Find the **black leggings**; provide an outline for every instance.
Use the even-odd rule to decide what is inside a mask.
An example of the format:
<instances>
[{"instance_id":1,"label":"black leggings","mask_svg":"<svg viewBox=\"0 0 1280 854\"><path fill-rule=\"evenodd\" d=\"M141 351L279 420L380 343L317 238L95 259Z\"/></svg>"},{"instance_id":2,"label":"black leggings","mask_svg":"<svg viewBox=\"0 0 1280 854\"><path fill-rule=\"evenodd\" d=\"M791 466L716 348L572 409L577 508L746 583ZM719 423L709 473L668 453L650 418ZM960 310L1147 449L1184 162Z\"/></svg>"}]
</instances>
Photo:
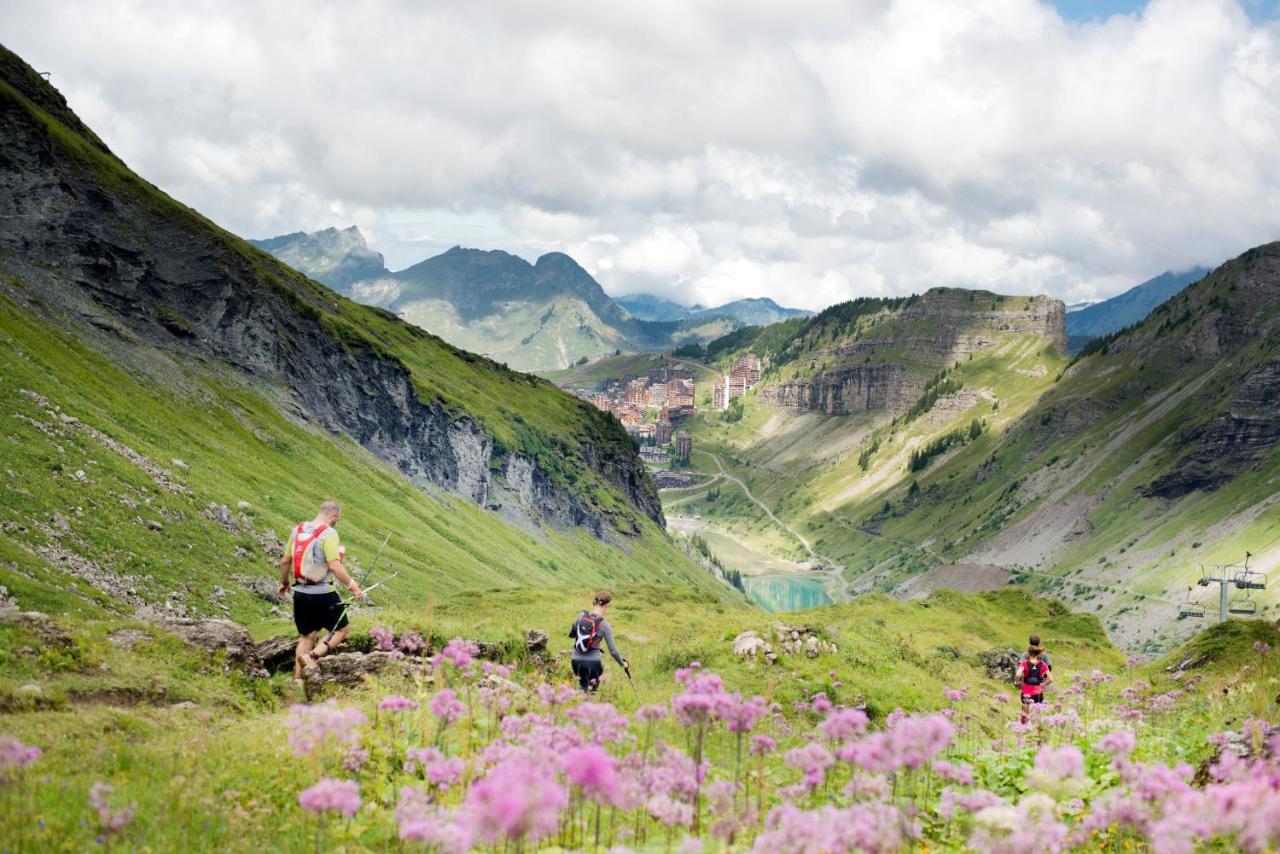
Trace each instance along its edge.
<instances>
[{"instance_id":1,"label":"black leggings","mask_svg":"<svg viewBox=\"0 0 1280 854\"><path fill-rule=\"evenodd\" d=\"M584 692L596 692L604 670L602 659L587 659L583 660L573 659L571 664L574 675L579 679L580 689Z\"/></svg>"}]
</instances>

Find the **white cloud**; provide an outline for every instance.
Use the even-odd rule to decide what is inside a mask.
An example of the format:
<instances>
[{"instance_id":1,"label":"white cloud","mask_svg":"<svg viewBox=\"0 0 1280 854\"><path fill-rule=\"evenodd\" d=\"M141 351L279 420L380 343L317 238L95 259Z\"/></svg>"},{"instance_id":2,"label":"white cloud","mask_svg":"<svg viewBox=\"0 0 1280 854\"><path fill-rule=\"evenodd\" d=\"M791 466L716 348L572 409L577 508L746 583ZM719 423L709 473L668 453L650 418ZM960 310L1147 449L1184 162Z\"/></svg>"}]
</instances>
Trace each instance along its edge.
<instances>
[{"instance_id":1,"label":"white cloud","mask_svg":"<svg viewBox=\"0 0 1280 854\"><path fill-rule=\"evenodd\" d=\"M31 2L0 5L5 42L52 78L89 124L140 173L238 233L254 236L357 222L396 269L457 243L533 255L557 248L571 253L616 294L648 289L704 304L756 294L811 308L863 294L900 294L952 282L1078 299L1107 295L1165 269L1215 263L1280 233L1280 24L1252 24L1235 0L1152 0L1141 12L1077 26L1038 0L850 0L663 2L409 3L202 2L162 6L127 0Z\"/></svg>"}]
</instances>

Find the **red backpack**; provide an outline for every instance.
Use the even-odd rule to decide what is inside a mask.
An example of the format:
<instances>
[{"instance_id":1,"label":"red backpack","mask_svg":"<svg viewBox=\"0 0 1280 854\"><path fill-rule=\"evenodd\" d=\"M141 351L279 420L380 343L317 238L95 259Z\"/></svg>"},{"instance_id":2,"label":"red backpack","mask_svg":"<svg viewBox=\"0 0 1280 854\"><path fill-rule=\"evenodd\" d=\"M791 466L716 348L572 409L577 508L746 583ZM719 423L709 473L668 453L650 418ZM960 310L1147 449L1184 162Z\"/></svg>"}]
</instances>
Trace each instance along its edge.
<instances>
[{"instance_id":1,"label":"red backpack","mask_svg":"<svg viewBox=\"0 0 1280 854\"><path fill-rule=\"evenodd\" d=\"M327 525L321 524L316 527L309 533L303 533L304 524L297 526L294 533L292 554L293 572L295 583L304 584L312 584L322 582L325 576L318 579L309 578L304 574L303 565L307 550L327 529ZM325 571L327 575L327 565Z\"/></svg>"},{"instance_id":2,"label":"red backpack","mask_svg":"<svg viewBox=\"0 0 1280 854\"><path fill-rule=\"evenodd\" d=\"M1046 663L1042 660L1035 662L1035 669L1032 668L1033 663L1028 658L1024 663L1026 665L1022 680L1022 684L1030 686L1040 686L1042 683L1046 674L1047 667Z\"/></svg>"}]
</instances>

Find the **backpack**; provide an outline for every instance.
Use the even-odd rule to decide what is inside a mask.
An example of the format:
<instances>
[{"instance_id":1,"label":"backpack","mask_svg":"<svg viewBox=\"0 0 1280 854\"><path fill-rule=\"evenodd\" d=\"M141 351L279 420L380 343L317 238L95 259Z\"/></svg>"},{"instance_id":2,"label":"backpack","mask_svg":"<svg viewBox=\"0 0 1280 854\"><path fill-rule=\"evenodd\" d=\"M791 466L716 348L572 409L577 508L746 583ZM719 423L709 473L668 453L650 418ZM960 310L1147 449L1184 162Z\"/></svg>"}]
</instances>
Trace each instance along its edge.
<instances>
[{"instance_id":1,"label":"backpack","mask_svg":"<svg viewBox=\"0 0 1280 854\"><path fill-rule=\"evenodd\" d=\"M583 610L575 621L568 635L575 640L575 650L579 652L587 652L599 649L601 644L600 628L605 620L602 616Z\"/></svg>"},{"instance_id":2,"label":"backpack","mask_svg":"<svg viewBox=\"0 0 1280 854\"><path fill-rule=\"evenodd\" d=\"M1035 666L1034 670L1031 668L1033 663L1029 659L1025 661L1026 666L1023 678L1023 684L1031 686L1039 686L1042 682L1046 665L1043 660L1034 662Z\"/></svg>"},{"instance_id":3,"label":"backpack","mask_svg":"<svg viewBox=\"0 0 1280 854\"><path fill-rule=\"evenodd\" d=\"M329 570L326 562L316 560L311 548L327 529L327 525L322 524L304 534L304 525L300 525L295 529L292 546L293 575L296 584L315 584L324 582L328 575Z\"/></svg>"}]
</instances>

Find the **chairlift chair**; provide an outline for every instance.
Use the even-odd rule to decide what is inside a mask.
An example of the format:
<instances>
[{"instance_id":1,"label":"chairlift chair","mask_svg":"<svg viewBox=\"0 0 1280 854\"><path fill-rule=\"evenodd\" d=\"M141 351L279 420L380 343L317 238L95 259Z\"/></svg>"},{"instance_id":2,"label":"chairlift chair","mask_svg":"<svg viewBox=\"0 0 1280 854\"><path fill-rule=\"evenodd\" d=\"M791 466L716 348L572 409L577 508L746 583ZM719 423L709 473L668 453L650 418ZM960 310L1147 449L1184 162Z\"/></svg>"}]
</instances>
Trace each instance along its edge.
<instances>
[{"instance_id":1,"label":"chairlift chair","mask_svg":"<svg viewBox=\"0 0 1280 854\"><path fill-rule=\"evenodd\" d=\"M1261 590L1266 588L1267 584L1267 574L1257 571L1245 569L1238 570L1233 579L1234 584L1238 589L1255 590L1253 589Z\"/></svg>"},{"instance_id":2,"label":"chairlift chair","mask_svg":"<svg viewBox=\"0 0 1280 854\"><path fill-rule=\"evenodd\" d=\"M1188 588L1186 600L1180 603L1177 619L1196 618L1203 618L1207 615L1204 606L1190 601L1191 588Z\"/></svg>"},{"instance_id":3,"label":"chairlift chair","mask_svg":"<svg viewBox=\"0 0 1280 854\"><path fill-rule=\"evenodd\" d=\"M1229 613L1252 616L1257 614L1257 602L1247 596L1234 600L1229 603L1228 608Z\"/></svg>"}]
</instances>

